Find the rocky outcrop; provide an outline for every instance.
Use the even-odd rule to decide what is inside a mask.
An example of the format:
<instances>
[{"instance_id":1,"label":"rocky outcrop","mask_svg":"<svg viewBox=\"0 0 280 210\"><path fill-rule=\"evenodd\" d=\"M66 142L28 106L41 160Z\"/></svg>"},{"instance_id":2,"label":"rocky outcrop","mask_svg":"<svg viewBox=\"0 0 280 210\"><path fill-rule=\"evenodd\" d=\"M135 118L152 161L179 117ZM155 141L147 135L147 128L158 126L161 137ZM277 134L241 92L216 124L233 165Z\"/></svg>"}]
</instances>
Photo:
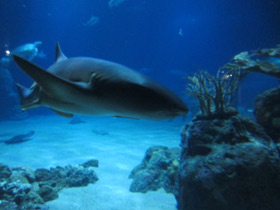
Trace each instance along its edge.
<instances>
[{"instance_id":1,"label":"rocky outcrop","mask_svg":"<svg viewBox=\"0 0 280 210\"><path fill-rule=\"evenodd\" d=\"M255 104L255 116L258 123L263 126L265 130L272 139L279 144L280 142L280 131L279 133L280 127L280 87L277 88L269 89L262 94L257 97Z\"/></svg>"},{"instance_id":2,"label":"rocky outcrop","mask_svg":"<svg viewBox=\"0 0 280 210\"><path fill-rule=\"evenodd\" d=\"M195 119L183 129L181 144L182 150L181 154L175 193L179 210L234 210L238 209L247 210L262 210L266 209L273 210L279 209L280 169L280 163L278 150L270 137L263 131L262 127L251 121L237 114L233 114L221 119L218 118L209 120L205 119Z\"/></svg>"},{"instance_id":3,"label":"rocky outcrop","mask_svg":"<svg viewBox=\"0 0 280 210\"><path fill-rule=\"evenodd\" d=\"M155 191L159 189L159 188L163 188L166 192L170 193L174 193L175 181L177 171L179 164L180 148L171 148L160 146L154 146L149 148L146 152L144 157L140 165L136 166L132 171L129 178L133 179L130 189L131 192L140 192L145 193L149 191Z\"/></svg>"},{"instance_id":4,"label":"rocky outcrop","mask_svg":"<svg viewBox=\"0 0 280 210\"><path fill-rule=\"evenodd\" d=\"M50 170L46 169L38 169L34 171L26 168L18 168L10 169L7 165L0 164L0 209L18 209L22 210L49 209L44 203L58 198L58 193L64 188L86 186L91 183L95 183L98 179L92 167L98 165L97 160L91 160L77 167L70 166L50 168ZM81 166L85 164L85 167Z\"/></svg>"},{"instance_id":5,"label":"rocky outcrop","mask_svg":"<svg viewBox=\"0 0 280 210\"><path fill-rule=\"evenodd\" d=\"M279 62L280 54L280 45L277 45L276 48L261 49L255 50L248 52L249 51L242 52L237 55L234 56L231 62L222 67L223 70L231 72L234 71L240 71L240 70L244 73L257 72L280 78L280 70L278 62Z\"/></svg>"}]
</instances>

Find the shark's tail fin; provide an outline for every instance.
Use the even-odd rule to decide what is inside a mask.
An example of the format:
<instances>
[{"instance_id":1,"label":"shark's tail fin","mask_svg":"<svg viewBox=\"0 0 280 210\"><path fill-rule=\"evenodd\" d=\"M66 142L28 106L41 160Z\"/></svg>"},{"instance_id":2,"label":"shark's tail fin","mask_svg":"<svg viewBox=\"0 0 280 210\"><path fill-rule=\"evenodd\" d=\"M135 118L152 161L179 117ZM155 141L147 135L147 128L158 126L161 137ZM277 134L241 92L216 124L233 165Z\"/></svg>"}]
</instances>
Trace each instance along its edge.
<instances>
[{"instance_id":1,"label":"shark's tail fin","mask_svg":"<svg viewBox=\"0 0 280 210\"><path fill-rule=\"evenodd\" d=\"M31 88L27 88L19 84L16 84L16 86L18 90L20 98L20 102L22 110L25 110L37 107L38 105L39 107L39 101L40 89L38 85L35 85L35 86Z\"/></svg>"}]
</instances>

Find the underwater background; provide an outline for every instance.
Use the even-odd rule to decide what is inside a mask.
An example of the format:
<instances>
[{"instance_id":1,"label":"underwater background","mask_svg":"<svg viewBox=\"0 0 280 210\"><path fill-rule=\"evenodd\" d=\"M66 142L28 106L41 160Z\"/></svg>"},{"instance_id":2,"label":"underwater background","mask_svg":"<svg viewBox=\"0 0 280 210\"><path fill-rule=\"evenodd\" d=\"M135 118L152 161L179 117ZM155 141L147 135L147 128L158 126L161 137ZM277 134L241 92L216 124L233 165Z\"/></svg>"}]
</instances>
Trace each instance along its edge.
<instances>
[{"instance_id":1,"label":"underwater background","mask_svg":"<svg viewBox=\"0 0 280 210\"><path fill-rule=\"evenodd\" d=\"M35 1L29 2L23 1L9 2L1 1L1 38L0 51L4 57L6 49L11 50L21 45L38 41L44 43L38 48L46 54L46 59L35 59L36 63L42 66L47 67L53 64L55 44L59 42L63 51L68 57L81 56L89 56L114 61L125 65L142 72L173 89L182 96L184 96L185 81L183 77L191 74L199 69L215 72L239 52L263 48L273 47L279 43L279 5L279 1L263 1L259 0L249 1L176 1L172 3L168 1L155 1L127 0L114 7L109 7L107 1L65 1ZM246 96L246 91L254 86L255 91L271 83L269 79L261 80L253 78L248 81L248 88L243 88L242 93ZM24 85L29 82L29 78L12 64L11 72L15 81ZM91 25L85 25L93 16L99 18L98 23ZM248 94L242 102L247 105L249 98ZM250 101L254 100L253 96Z\"/></svg>"},{"instance_id":2,"label":"underwater background","mask_svg":"<svg viewBox=\"0 0 280 210\"><path fill-rule=\"evenodd\" d=\"M203 70L215 75L218 69L228 63L236 55L245 51L276 47L280 42L280 0L179 0L174 1L160 0L88 0L30 1L19 0L15 1L0 1L0 46L1 70L9 71L1 75L0 98L0 141L33 131L31 141L11 145L0 143L0 162L11 167L21 167L33 169L82 164L91 159L98 159L99 167L94 169L99 180L94 184L83 187L59 189L59 197L47 198L45 206L39 208L62 209L176 209L177 204L173 194L160 190L143 194L128 191L132 180L128 178L133 168L140 163L147 149L152 146L179 147L181 138L180 134L181 128L189 122L199 109L199 104L186 94L186 77ZM13 50L28 43L33 43L38 41L42 42L31 61L46 69L55 62L55 48L57 41L67 57L85 56L99 58L120 63L144 74L172 90L186 102L190 110L186 117L179 117L171 121L155 121L123 119L117 119L110 117L78 116L77 122L71 123L71 119L60 117L47 108L38 108L21 113L19 105L19 97L16 93L16 87L10 84L18 83L28 87L34 82L11 60L5 60ZM249 118L254 120L252 112L256 97L265 90L279 86L279 78L257 73L248 75L243 79L231 104ZM269 61L279 67L280 58ZM1 196L0 200L8 200Z\"/></svg>"}]
</instances>

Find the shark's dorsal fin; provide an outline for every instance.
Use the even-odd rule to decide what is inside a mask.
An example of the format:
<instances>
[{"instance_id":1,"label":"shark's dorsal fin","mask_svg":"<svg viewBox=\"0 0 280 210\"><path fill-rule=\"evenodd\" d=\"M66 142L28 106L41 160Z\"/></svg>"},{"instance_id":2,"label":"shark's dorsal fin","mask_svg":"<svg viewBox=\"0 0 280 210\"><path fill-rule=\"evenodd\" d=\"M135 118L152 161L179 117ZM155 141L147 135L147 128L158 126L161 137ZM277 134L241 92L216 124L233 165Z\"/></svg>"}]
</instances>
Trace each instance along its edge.
<instances>
[{"instance_id":1,"label":"shark's dorsal fin","mask_svg":"<svg viewBox=\"0 0 280 210\"><path fill-rule=\"evenodd\" d=\"M66 60L67 58L61 50L59 43L57 41L56 50L56 62L63 61L61 60Z\"/></svg>"},{"instance_id":2,"label":"shark's dorsal fin","mask_svg":"<svg viewBox=\"0 0 280 210\"><path fill-rule=\"evenodd\" d=\"M62 112L51 108L51 110L58 114L58 115L68 118L72 118L73 116L73 114L69 113Z\"/></svg>"}]
</instances>

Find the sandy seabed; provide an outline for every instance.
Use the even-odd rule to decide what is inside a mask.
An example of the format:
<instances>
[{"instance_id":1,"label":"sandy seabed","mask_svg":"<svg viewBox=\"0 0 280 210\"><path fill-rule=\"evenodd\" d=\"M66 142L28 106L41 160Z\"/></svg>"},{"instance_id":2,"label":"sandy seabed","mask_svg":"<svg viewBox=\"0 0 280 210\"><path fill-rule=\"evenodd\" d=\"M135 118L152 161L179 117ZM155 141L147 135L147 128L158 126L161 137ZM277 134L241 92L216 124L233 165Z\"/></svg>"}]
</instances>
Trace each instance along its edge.
<instances>
[{"instance_id":1,"label":"sandy seabed","mask_svg":"<svg viewBox=\"0 0 280 210\"><path fill-rule=\"evenodd\" d=\"M19 144L7 145L0 142L0 161L10 167L28 167L32 169L71 165L76 166L91 159L99 159L99 167L95 169L99 179L95 184L91 184L85 187L63 189L59 194L59 198L47 203L51 210L151 210L171 210L176 209L176 201L173 194L166 194L162 188L156 192L140 193L133 193L129 191L131 181L128 177L132 169L140 163L144 156L145 152L150 146L159 145L170 147L178 147L180 143L180 129L185 123L179 119L172 121L156 121L134 120L104 117L79 117L86 123L76 124L70 124L70 119L54 115L49 115L45 116L33 116L23 121L4 121L0 122L0 140L8 139L16 135L27 133L32 130L36 132L30 141L24 142Z\"/></svg>"}]
</instances>

